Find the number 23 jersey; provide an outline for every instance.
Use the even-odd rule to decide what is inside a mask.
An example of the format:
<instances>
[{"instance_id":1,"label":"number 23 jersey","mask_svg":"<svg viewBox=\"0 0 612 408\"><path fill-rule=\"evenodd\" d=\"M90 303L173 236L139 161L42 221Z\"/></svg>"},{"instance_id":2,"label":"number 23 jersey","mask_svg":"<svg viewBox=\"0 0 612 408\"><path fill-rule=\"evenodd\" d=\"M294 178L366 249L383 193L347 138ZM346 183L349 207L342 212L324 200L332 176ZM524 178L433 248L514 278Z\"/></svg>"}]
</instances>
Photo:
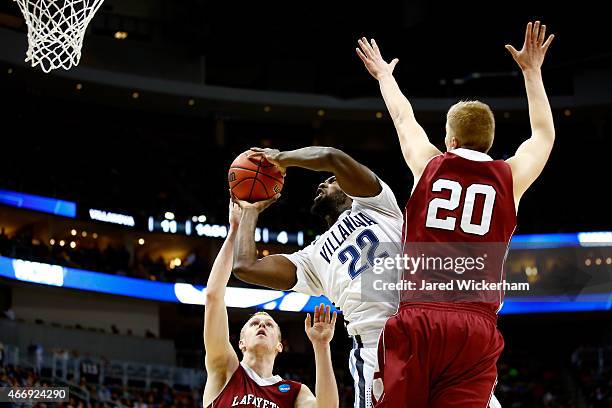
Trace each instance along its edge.
<instances>
[{"instance_id":1,"label":"number 23 jersey","mask_svg":"<svg viewBox=\"0 0 612 408\"><path fill-rule=\"evenodd\" d=\"M398 305L388 293L381 293L381 298L377 299L375 294L368 295L367 302L362 301L361 279L367 274L372 274L375 258L396 257L401 251L403 216L393 193L387 184L379 180L382 189L380 193L373 197L351 197L353 201L351 209L341 214L336 222L323 234L306 248L291 254L283 254L297 267L297 283L292 290L314 296L325 295L338 308L343 312L349 335L370 333L382 330L386 319L396 311Z\"/></svg>"}]
</instances>

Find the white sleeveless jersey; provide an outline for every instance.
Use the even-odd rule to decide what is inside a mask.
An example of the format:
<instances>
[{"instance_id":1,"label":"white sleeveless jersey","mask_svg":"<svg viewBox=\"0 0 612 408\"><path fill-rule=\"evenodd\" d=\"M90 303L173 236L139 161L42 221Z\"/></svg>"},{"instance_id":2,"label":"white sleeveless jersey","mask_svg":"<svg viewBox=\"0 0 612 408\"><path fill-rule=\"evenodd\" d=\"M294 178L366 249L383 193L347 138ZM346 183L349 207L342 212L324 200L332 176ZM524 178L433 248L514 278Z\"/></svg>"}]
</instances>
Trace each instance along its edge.
<instances>
[{"instance_id":1,"label":"white sleeveless jersey","mask_svg":"<svg viewBox=\"0 0 612 408\"><path fill-rule=\"evenodd\" d=\"M315 296L325 295L344 315L349 335L359 335L370 334L382 330L388 317L397 311L397 301L387 301L363 302L361 295L361 281L363 274L372 274L373 259L388 256L394 257L401 252L401 238L403 222L403 215L390 188L383 182L379 180L383 190L375 197L350 197L354 200L351 209L342 213L334 225L307 247L292 254L284 254L297 268L297 283L292 290Z\"/></svg>"}]
</instances>

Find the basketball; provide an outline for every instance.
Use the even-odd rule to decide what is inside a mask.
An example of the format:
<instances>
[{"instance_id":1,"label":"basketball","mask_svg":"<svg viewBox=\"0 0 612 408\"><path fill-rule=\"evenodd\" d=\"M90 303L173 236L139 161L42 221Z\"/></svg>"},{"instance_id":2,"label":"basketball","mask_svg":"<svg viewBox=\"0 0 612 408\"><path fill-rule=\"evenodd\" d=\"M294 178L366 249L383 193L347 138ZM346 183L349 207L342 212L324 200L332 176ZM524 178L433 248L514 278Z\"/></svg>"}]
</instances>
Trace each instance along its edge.
<instances>
[{"instance_id":1,"label":"basketball","mask_svg":"<svg viewBox=\"0 0 612 408\"><path fill-rule=\"evenodd\" d=\"M255 202L270 199L282 191L284 181L284 177L280 170L273 164L268 161L262 156L250 150L248 150L237 156L231 165L228 174L228 179L230 190L236 198L250 202Z\"/></svg>"}]
</instances>

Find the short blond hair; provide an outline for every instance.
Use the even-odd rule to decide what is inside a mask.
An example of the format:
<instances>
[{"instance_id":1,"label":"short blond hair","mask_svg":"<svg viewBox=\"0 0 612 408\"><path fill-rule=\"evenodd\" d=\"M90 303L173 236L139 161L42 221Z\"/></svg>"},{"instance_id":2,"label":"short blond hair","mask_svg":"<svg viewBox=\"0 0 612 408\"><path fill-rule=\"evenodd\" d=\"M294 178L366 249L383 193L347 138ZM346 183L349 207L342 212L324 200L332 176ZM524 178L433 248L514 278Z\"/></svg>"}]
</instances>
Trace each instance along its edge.
<instances>
[{"instance_id":1,"label":"short blond hair","mask_svg":"<svg viewBox=\"0 0 612 408\"><path fill-rule=\"evenodd\" d=\"M488 105L479 101L460 101L451 107L447 114L447 124L449 136L456 138L459 143L459 147L467 148L486 153L491 147L494 139L495 123L493 113Z\"/></svg>"},{"instance_id":2,"label":"short blond hair","mask_svg":"<svg viewBox=\"0 0 612 408\"><path fill-rule=\"evenodd\" d=\"M277 331L278 337L278 341L281 342L282 340L282 334L280 328L278 324L270 314L264 311L258 311L251 315L247 321L243 326L241 329L240 334L240 339L244 339L244 332L246 329L248 323L253 317L260 316L260 315L269 317L275 323Z\"/></svg>"}]
</instances>

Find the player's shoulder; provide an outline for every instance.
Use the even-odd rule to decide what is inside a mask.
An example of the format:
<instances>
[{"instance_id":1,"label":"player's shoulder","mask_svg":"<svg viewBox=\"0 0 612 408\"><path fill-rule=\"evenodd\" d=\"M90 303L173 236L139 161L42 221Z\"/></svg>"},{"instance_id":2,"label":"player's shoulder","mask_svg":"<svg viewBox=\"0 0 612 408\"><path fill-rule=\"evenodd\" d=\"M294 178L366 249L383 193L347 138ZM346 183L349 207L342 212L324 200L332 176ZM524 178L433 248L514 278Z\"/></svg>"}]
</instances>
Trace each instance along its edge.
<instances>
[{"instance_id":1,"label":"player's shoulder","mask_svg":"<svg viewBox=\"0 0 612 408\"><path fill-rule=\"evenodd\" d=\"M317 406L317 402L316 398L314 394L307 385L299 383L300 388L296 398L296 407L301 408L313 408Z\"/></svg>"},{"instance_id":2,"label":"player's shoulder","mask_svg":"<svg viewBox=\"0 0 612 408\"><path fill-rule=\"evenodd\" d=\"M371 210L392 216L401 216L401 210L400 210L394 193L390 186L377 176L377 179L382 189L376 195L368 197L353 197L353 204L351 209L351 213L358 212L362 210Z\"/></svg>"}]
</instances>

